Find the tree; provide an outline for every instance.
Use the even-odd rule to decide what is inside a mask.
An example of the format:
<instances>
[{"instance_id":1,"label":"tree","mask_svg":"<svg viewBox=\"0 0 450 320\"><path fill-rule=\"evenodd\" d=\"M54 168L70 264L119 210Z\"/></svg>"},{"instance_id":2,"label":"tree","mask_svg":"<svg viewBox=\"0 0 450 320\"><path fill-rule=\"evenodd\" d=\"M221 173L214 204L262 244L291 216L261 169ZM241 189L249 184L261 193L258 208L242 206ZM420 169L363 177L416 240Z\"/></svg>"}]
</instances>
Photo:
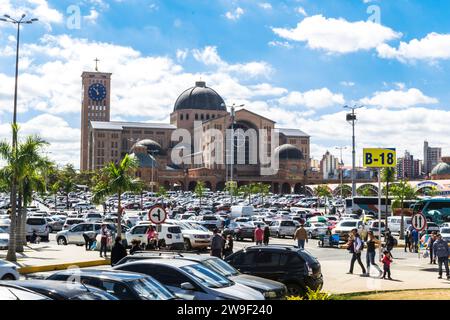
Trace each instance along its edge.
<instances>
[{"instance_id":1,"label":"tree","mask_svg":"<svg viewBox=\"0 0 450 320\"><path fill-rule=\"evenodd\" d=\"M316 188L315 192L316 196L320 198L325 198L325 200L333 195L328 187L329 186L324 185L320 185ZM327 207L325 202L325 214L327 214Z\"/></svg>"},{"instance_id":2,"label":"tree","mask_svg":"<svg viewBox=\"0 0 450 320\"><path fill-rule=\"evenodd\" d=\"M0 174L3 185L8 184L10 192L11 209L10 218L11 218L8 251L6 259L13 262L17 261L16 250L19 241L19 249L22 244L19 240L20 232L20 226L25 218L24 213L21 209L23 204L24 194L26 190L25 198L32 194L34 186L31 182L30 175L34 175L35 170L41 165L42 158L40 154L41 149L48 143L36 136L29 136L22 142L18 142L16 148L12 147L8 142L0 142L0 158L6 161L6 165L1 170ZM17 135L19 130L18 125L12 125L13 134Z\"/></svg>"},{"instance_id":3,"label":"tree","mask_svg":"<svg viewBox=\"0 0 450 320\"><path fill-rule=\"evenodd\" d=\"M400 235L400 239L404 239L404 200L411 200L416 199L416 191L407 181L403 180L398 183L399 184L394 184L391 188L391 194L395 197L395 201L392 205L392 209L399 207L401 210L401 216Z\"/></svg>"},{"instance_id":4,"label":"tree","mask_svg":"<svg viewBox=\"0 0 450 320\"><path fill-rule=\"evenodd\" d=\"M138 162L136 158L131 157L130 155L126 154L124 158L118 163L111 162L101 170L101 177L99 181L93 189L93 202L97 204L103 203L107 197L117 194L118 198L118 214L117 233L120 237L122 233L121 223L122 219L122 212L121 201L123 193L128 192L137 192L141 186L140 180L134 178L134 172L138 166Z\"/></svg>"},{"instance_id":5,"label":"tree","mask_svg":"<svg viewBox=\"0 0 450 320\"><path fill-rule=\"evenodd\" d=\"M430 197L434 197L439 195L440 193L439 189L436 187L434 186L433 186L426 188L424 191L424 195Z\"/></svg>"},{"instance_id":6,"label":"tree","mask_svg":"<svg viewBox=\"0 0 450 320\"><path fill-rule=\"evenodd\" d=\"M202 181L198 181L196 184L194 192L195 192L196 196L200 198L200 207L202 204L202 199L204 194L206 190L205 183Z\"/></svg>"},{"instance_id":7,"label":"tree","mask_svg":"<svg viewBox=\"0 0 450 320\"><path fill-rule=\"evenodd\" d=\"M61 190L65 196L66 198L66 207L68 210L70 206L69 203L69 194L75 190L76 186L75 180L77 175L77 174L72 164L67 164L64 168L60 173L59 178ZM56 202L55 205L56 207Z\"/></svg>"},{"instance_id":8,"label":"tree","mask_svg":"<svg viewBox=\"0 0 450 320\"><path fill-rule=\"evenodd\" d=\"M264 197L268 195L270 191L271 186L269 184L265 184L260 182L261 183L257 183L255 186L256 193L259 193L261 197L261 201L263 205L264 203Z\"/></svg>"},{"instance_id":9,"label":"tree","mask_svg":"<svg viewBox=\"0 0 450 320\"><path fill-rule=\"evenodd\" d=\"M226 183L225 189L231 196L235 196L234 197L238 195L238 189L236 184L237 183L233 181L229 181L227 182Z\"/></svg>"},{"instance_id":10,"label":"tree","mask_svg":"<svg viewBox=\"0 0 450 320\"><path fill-rule=\"evenodd\" d=\"M249 198L249 202L251 205L251 196L254 192L255 190L254 185L250 184L246 184L248 185L244 185L240 187L239 188L239 193L243 194L244 198L248 197Z\"/></svg>"},{"instance_id":11,"label":"tree","mask_svg":"<svg viewBox=\"0 0 450 320\"><path fill-rule=\"evenodd\" d=\"M388 216L389 196L389 191L390 183L394 183L396 174L396 169L394 168L383 168L381 172L381 180L386 183L384 191L385 191L386 201L385 205L386 209L385 220L386 229L387 231L388 220Z\"/></svg>"},{"instance_id":12,"label":"tree","mask_svg":"<svg viewBox=\"0 0 450 320\"><path fill-rule=\"evenodd\" d=\"M366 185L367 186L363 186L358 189L357 192L360 196L367 197L376 196L376 193L370 186Z\"/></svg>"}]
</instances>

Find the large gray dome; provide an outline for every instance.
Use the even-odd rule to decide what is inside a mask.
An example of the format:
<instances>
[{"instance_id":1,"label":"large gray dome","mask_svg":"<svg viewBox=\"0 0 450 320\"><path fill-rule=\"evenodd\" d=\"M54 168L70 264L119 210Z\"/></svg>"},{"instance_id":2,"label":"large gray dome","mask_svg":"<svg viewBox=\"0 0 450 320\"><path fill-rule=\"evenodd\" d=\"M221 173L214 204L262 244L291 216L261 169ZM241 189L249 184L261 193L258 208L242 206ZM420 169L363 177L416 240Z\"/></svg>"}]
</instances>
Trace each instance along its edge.
<instances>
[{"instance_id":1,"label":"large gray dome","mask_svg":"<svg viewBox=\"0 0 450 320\"><path fill-rule=\"evenodd\" d=\"M297 147L293 145L289 144L285 144L276 148L275 151L279 158L279 160L303 160L304 156L301 150Z\"/></svg>"},{"instance_id":2,"label":"large gray dome","mask_svg":"<svg viewBox=\"0 0 450 320\"><path fill-rule=\"evenodd\" d=\"M437 167L434 167L431 173L432 177L433 176L450 175L450 164L443 162L440 163L435 166Z\"/></svg>"},{"instance_id":3,"label":"large gray dome","mask_svg":"<svg viewBox=\"0 0 450 320\"><path fill-rule=\"evenodd\" d=\"M188 89L181 94L175 103L174 111L181 110L190 109L213 110L226 111L226 107L224 101L220 95L214 90L206 86L205 82L199 81L201 82L196 82L195 87Z\"/></svg>"}]
</instances>

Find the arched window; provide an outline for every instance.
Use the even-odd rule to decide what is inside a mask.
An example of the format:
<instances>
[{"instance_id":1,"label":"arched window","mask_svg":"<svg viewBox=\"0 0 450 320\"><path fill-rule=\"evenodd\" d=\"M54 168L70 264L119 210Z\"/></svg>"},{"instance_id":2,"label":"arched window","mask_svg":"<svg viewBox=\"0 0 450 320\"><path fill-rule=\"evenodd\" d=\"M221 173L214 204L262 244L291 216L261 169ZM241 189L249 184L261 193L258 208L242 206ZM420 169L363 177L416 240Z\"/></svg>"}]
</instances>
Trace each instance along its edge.
<instances>
[{"instance_id":1,"label":"arched window","mask_svg":"<svg viewBox=\"0 0 450 320\"><path fill-rule=\"evenodd\" d=\"M183 114L180 114L180 120L182 121L184 118Z\"/></svg>"},{"instance_id":2,"label":"arched window","mask_svg":"<svg viewBox=\"0 0 450 320\"><path fill-rule=\"evenodd\" d=\"M206 120L209 120L210 119L210 115L208 113L206 116Z\"/></svg>"},{"instance_id":3,"label":"arched window","mask_svg":"<svg viewBox=\"0 0 450 320\"><path fill-rule=\"evenodd\" d=\"M198 120L198 114L195 114L195 120Z\"/></svg>"},{"instance_id":4,"label":"arched window","mask_svg":"<svg viewBox=\"0 0 450 320\"><path fill-rule=\"evenodd\" d=\"M189 114L187 112L185 119L188 120L189 120Z\"/></svg>"},{"instance_id":5,"label":"arched window","mask_svg":"<svg viewBox=\"0 0 450 320\"><path fill-rule=\"evenodd\" d=\"M204 120L204 114L201 114L201 118L199 119Z\"/></svg>"}]
</instances>

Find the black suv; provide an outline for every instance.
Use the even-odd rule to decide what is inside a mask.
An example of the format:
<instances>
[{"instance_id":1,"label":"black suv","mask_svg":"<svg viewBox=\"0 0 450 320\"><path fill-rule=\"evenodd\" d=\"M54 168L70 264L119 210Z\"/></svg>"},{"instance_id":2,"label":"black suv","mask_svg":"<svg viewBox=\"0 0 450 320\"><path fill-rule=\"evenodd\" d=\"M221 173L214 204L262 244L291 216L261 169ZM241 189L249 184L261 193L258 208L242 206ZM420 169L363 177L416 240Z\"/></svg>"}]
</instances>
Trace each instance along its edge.
<instances>
[{"instance_id":1,"label":"black suv","mask_svg":"<svg viewBox=\"0 0 450 320\"><path fill-rule=\"evenodd\" d=\"M289 295L304 295L307 291L308 287L313 290L321 289L323 285L323 280L320 263L309 252L293 246L268 245L270 246L253 246L236 252L225 258L226 261L242 273L277 281L284 283L287 287Z\"/></svg>"}]
</instances>

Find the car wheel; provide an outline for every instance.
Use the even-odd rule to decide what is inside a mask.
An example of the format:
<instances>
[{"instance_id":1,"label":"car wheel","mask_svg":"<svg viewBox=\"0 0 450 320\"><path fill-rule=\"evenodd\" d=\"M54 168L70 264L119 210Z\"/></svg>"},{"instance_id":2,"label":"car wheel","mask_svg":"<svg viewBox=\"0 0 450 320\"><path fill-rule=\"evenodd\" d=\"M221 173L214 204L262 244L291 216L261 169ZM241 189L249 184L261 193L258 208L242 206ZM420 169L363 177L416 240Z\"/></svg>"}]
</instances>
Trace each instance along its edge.
<instances>
[{"instance_id":1,"label":"car wheel","mask_svg":"<svg viewBox=\"0 0 450 320\"><path fill-rule=\"evenodd\" d=\"M53 230L50 226L48 229L49 234L50 233L54 232L53 231Z\"/></svg>"},{"instance_id":2,"label":"car wheel","mask_svg":"<svg viewBox=\"0 0 450 320\"><path fill-rule=\"evenodd\" d=\"M280 232L276 232L276 234L277 238L281 238L280 234L278 233Z\"/></svg>"},{"instance_id":3,"label":"car wheel","mask_svg":"<svg viewBox=\"0 0 450 320\"><path fill-rule=\"evenodd\" d=\"M57 240L58 245L67 245L67 242L65 238L63 237L59 237Z\"/></svg>"},{"instance_id":4,"label":"car wheel","mask_svg":"<svg viewBox=\"0 0 450 320\"><path fill-rule=\"evenodd\" d=\"M287 288L287 292L289 296L301 296L305 293L304 292L300 286L296 284L292 283L288 283L286 286Z\"/></svg>"},{"instance_id":5,"label":"car wheel","mask_svg":"<svg viewBox=\"0 0 450 320\"><path fill-rule=\"evenodd\" d=\"M17 279L13 276L15 275L9 274L4 275L1 279L1 280L10 281L16 280Z\"/></svg>"},{"instance_id":6,"label":"car wheel","mask_svg":"<svg viewBox=\"0 0 450 320\"><path fill-rule=\"evenodd\" d=\"M308 238L311 239L313 239L313 235L310 231L308 234Z\"/></svg>"},{"instance_id":7,"label":"car wheel","mask_svg":"<svg viewBox=\"0 0 450 320\"><path fill-rule=\"evenodd\" d=\"M188 251L191 250L192 250L192 248L191 243L189 239L184 239L184 249Z\"/></svg>"}]
</instances>

